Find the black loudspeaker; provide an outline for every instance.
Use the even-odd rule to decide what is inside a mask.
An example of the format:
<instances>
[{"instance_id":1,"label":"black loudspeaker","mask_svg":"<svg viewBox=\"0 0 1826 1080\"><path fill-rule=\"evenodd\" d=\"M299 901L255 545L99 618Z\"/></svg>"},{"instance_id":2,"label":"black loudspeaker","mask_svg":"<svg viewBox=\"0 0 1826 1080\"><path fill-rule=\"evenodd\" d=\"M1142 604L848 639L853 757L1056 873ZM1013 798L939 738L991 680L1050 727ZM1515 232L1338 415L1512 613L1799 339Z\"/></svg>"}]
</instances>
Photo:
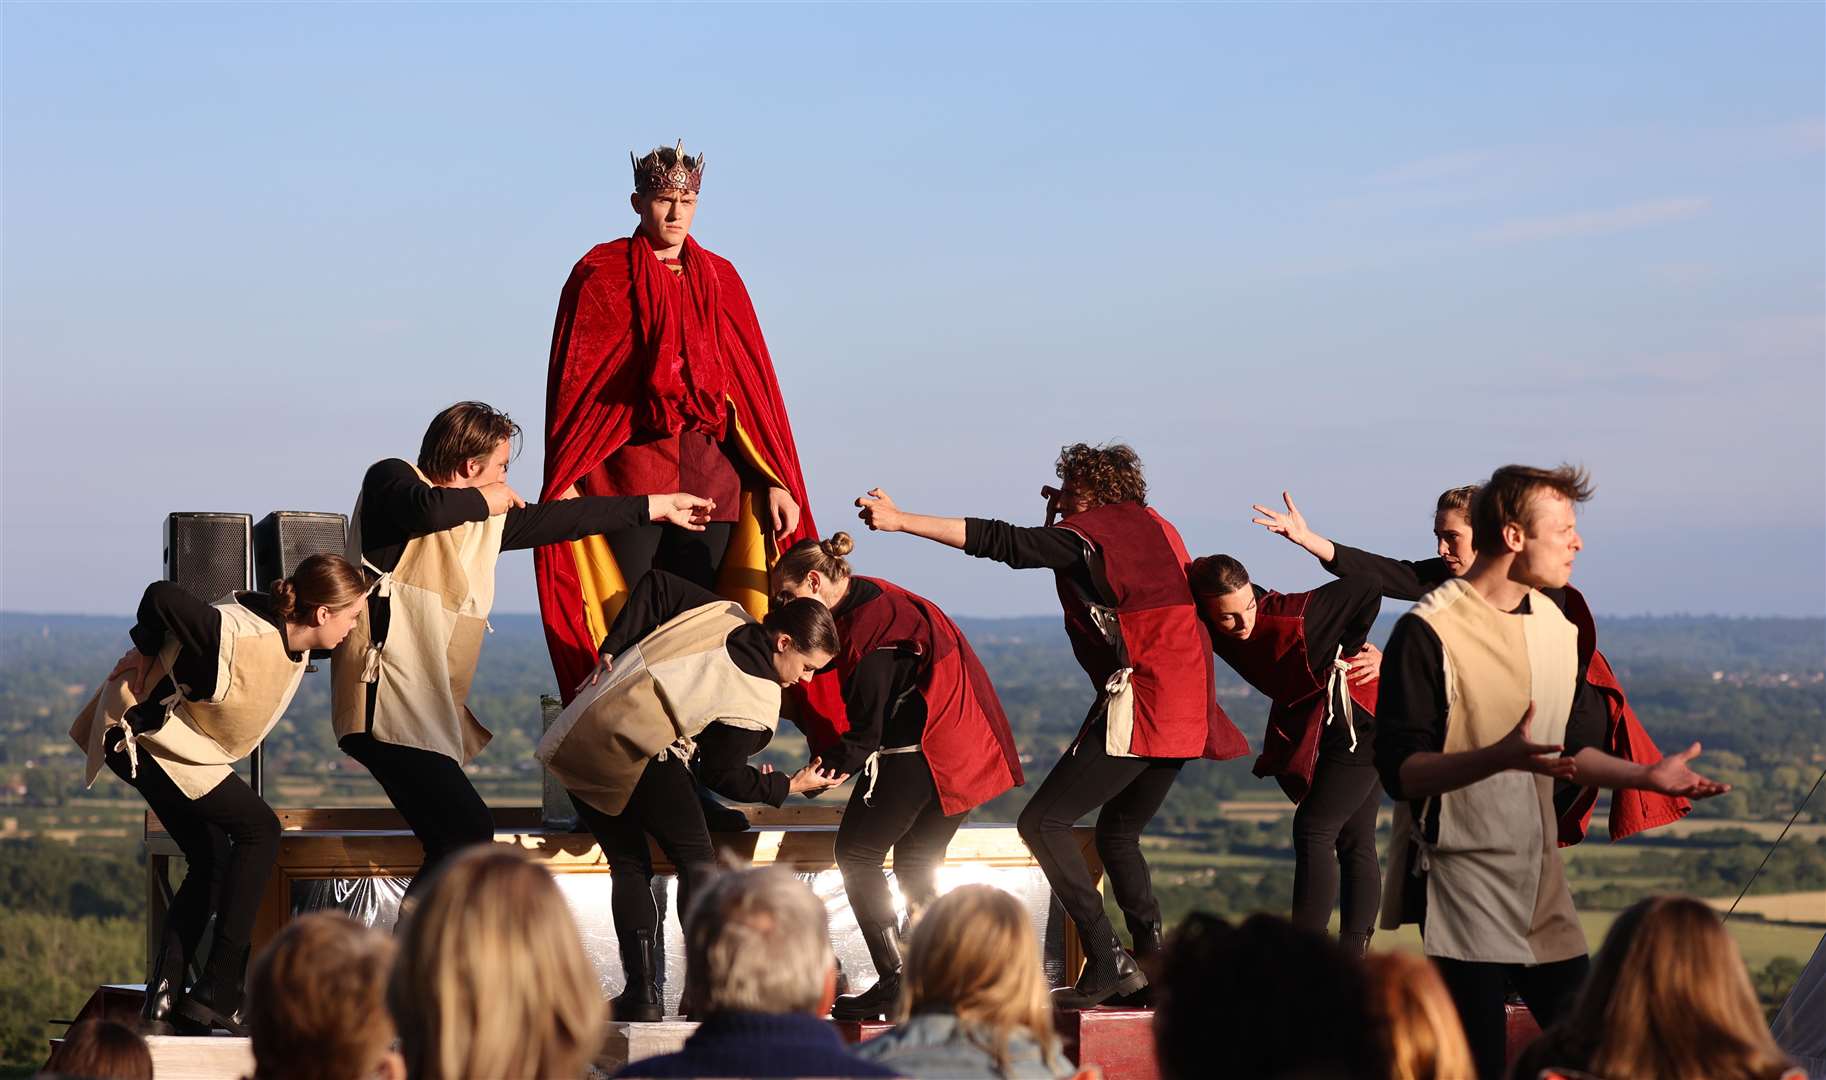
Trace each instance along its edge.
<instances>
[{"instance_id":1,"label":"black loudspeaker","mask_svg":"<svg viewBox=\"0 0 1826 1080\"><path fill-rule=\"evenodd\" d=\"M164 577L211 604L235 591L252 589L253 574L251 519L247 514L225 513L170 513L166 519L164 529Z\"/></svg>"},{"instance_id":2,"label":"black loudspeaker","mask_svg":"<svg viewBox=\"0 0 1826 1080\"><path fill-rule=\"evenodd\" d=\"M347 518L343 514L293 511L273 511L256 523L252 531L256 580L261 588L269 587L274 580L290 577L305 558L317 554L344 555L347 541Z\"/></svg>"}]
</instances>

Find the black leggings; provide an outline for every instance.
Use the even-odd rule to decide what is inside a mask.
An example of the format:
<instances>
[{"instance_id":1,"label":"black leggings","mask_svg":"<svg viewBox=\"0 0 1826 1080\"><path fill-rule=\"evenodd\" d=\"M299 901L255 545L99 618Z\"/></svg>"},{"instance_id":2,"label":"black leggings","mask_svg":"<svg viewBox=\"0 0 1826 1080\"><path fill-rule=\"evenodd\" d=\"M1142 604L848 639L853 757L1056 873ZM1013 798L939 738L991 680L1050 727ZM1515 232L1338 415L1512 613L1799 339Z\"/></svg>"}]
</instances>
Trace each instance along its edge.
<instances>
[{"instance_id":1,"label":"black leggings","mask_svg":"<svg viewBox=\"0 0 1826 1080\"><path fill-rule=\"evenodd\" d=\"M1095 842L1117 904L1131 924L1159 922L1160 916L1148 866L1140 850L1139 836L1161 806L1185 760L1109 756L1105 748L1104 700L1100 698L1075 748L1061 757L1018 817L1017 828L1081 936L1086 937L1105 919L1102 899L1071 830L1079 817L1101 806L1095 828Z\"/></svg>"},{"instance_id":2,"label":"black leggings","mask_svg":"<svg viewBox=\"0 0 1826 1080\"><path fill-rule=\"evenodd\" d=\"M1324 932L1336 898L1340 907L1340 937L1350 944L1368 941L1379 905L1380 879L1375 833L1381 791L1374 765L1319 759L1309 791L1293 817L1295 863L1292 920L1297 927Z\"/></svg>"},{"instance_id":3,"label":"black leggings","mask_svg":"<svg viewBox=\"0 0 1826 1080\"><path fill-rule=\"evenodd\" d=\"M694 892L714 870L715 856L694 776L684 762L669 752L665 760L650 760L621 814L606 814L573 795L570 800L603 851L611 870L611 909L618 939L626 941L635 931L657 931L660 913L650 888L654 870L648 842L649 833L678 870L678 916L682 926Z\"/></svg>"},{"instance_id":4,"label":"black leggings","mask_svg":"<svg viewBox=\"0 0 1826 1080\"><path fill-rule=\"evenodd\" d=\"M703 532L693 532L665 523L647 524L610 533L605 536L624 580L631 589L648 570L661 569L685 578L704 588L713 590L733 529L733 522L710 522Z\"/></svg>"},{"instance_id":5,"label":"black leggings","mask_svg":"<svg viewBox=\"0 0 1826 1080\"><path fill-rule=\"evenodd\" d=\"M245 953L268 875L277 858L281 829L275 813L238 775L230 775L198 799L187 798L147 749L139 749L137 777L132 776L121 730L115 728L105 736L105 762L114 773L140 793L185 857L187 869L167 911L164 931L180 944L186 969L194 959L211 911L216 915L215 937L211 948L212 966L238 963Z\"/></svg>"},{"instance_id":6,"label":"black leggings","mask_svg":"<svg viewBox=\"0 0 1826 1080\"><path fill-rule=\"evenodd\" d=\"M1530 966L1433 958L1459 1014L1481 1080L1501 1080L1506 1070L1507 1017L1505 1002L1509 986L1513 983L1543 1031L1564 1014L1584 981L1590 964L1587 955L1566 960Z\"/></svg>"},{"instance_id":7,"label":"black leggings","mask_svg":"<svg viewBox=\"0 0 1826 1080\"><path fill-rule=\"evenodd\" d=\"M872 800L865 799L868 778L859 776L838 828L834 851L849 901L860 926L892 926L897 922L883 866L890 847L894 852L894 874L911 911L921 909L936 898L936 875L949 843L969 813L944 815L929 766L922 751L881 755Z\"/></svg>"},{"instance_id":8,"label":"black leggings","mask_svg":"<svg viewBox=\"0 0 1826 1080\"><path fill-rule=\"evenodd\" d=\"M425 855L408 888L407 897L416 897L440 863L465 847L493 842L494 823L488 807L456 760L434 751L383 742L364 732L344 736L337 745L371 772L421 844Z\"/></svg>"}]
</instances>

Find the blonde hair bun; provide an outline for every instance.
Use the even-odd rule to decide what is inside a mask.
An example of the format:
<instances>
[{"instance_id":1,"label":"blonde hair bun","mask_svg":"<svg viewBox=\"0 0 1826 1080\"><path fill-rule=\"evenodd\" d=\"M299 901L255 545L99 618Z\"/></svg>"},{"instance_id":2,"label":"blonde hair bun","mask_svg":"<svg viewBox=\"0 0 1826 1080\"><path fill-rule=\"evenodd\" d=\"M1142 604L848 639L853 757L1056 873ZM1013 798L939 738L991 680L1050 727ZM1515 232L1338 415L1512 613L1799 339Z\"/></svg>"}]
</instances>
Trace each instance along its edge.
<instances>
[{"instance_id":1,"label":"blonde hair bun","mask_svg":"<svg viewBox=\"0 0 1826 1080\"><path fill-rule=\"evenodd\" d=\"M820 542L819 547L829 557L842 559L854 550L854 539L846 532L839 531L829 538Z\"/></svg>"}]
</instances>

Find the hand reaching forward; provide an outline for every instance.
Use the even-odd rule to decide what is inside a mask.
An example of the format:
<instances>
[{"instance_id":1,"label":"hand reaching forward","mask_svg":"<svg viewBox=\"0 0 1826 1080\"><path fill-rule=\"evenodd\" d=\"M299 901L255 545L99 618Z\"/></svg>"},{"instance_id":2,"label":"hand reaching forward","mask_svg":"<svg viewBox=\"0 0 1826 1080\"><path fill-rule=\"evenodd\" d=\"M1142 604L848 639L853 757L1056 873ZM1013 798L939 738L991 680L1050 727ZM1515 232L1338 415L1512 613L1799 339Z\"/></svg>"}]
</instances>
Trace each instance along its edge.
<instances>
[{"instance_id":1,"label":"hand reaching forward","mask_svg":"<svg viewBox=\"0 0 1826 1080\"><path fill-rule=\"evenodd\" d=\"M769 519L772 527L776 548L784 551L792 534L797 531L802 510L786 489L774 486L768 490Z\"/></svg>"},{"instance_id":2,"label":"hand reaching forward","mask_svg":"<svg viewBox=\"0 0 1826 1080\"><path fill-rule=\"evenodd\" d=\"M821 771L821 758L815 758L794 773L789 780L789 793L804 793L821 791L839 785L848 779L848 774L832 774L828 775Z\"/></svg>"},{"instance_id":3,"label":"hand reaching forward","mask_svg":"<svg viewBox=\"0 0 1826 1080\"><path fill-rule=\"evenodd\" d=\"M1283 491L1283 498L1286 508L1285 514L1260 504L1253 504L1252 509L1258 514L1251 521L1309 551L1313 551L1313 545L1316 538L1288 491Z\"/></svg>"},{"instance_id":4,"label":"hand reaching forward","mask_svg":"<svg viewBox=\"0 0 1826 1080\"><path fill-rule=\"evenodd\" d=\"M1701 799L1723 794L1731 790L1731 785L1713 781L1692 770L1688 763L1701 753L1701 743L1695 742L1684 751L1664 757L1647 769L1647 789L1669 796Z\"/></svg>"},{"instance_id":5,"label":"hand reaching forward","mask_svg":"<svg viewBox=\"0 0 1826 1080\"><path fill-rule=\"evenodd\" d=\"M873 488L864 496L857 499L854 504L860 508L859 517L872 531L897 532L903 528L905 514L882 488Z\"/></svg>"},{"instance_id":6,"label":"hand reaching forward","mask_svg":"<svg viewBox=\"0 0 1826 1080\"><path fill-rule=\"evenodd\" d=\"M1560 756L1564 746L1557 744L1538 744L1530 741L1530 730L1536 706L1531 702L1520 721L1510 733L1491 747L1500 771L1517 770L1531 772L1560 779L1571 779L1577 769L1572 758Z\"/></svg>"},{"instance_id":7,"label":"hand reaching forward","mask_svg":"<svg viewBox=\"0 0 1826 1080\"><path fill-rule=\"evenodd\" d=\"M499 481L483 485L479 489L486 499L490 516L505 514L509 509L525 507L526 502L515 490L504 481Z\"/></svg>"},{"instance_id":8,"label":"hand reaching forward","mask_svg":"<svg viewBox=\"0 0 1826 1080\"><path fill-rule=\"evenodd\" d=\"M1348 659L1350 669L1347 678L1354 683L1362 684L1378 679L1383 653L1374 644L1366 642L1359 651Z\"/></svg>"},{"instance_id":9,"label":"hand reaching forward","mask_svg":"<svg viewBox=\"0 0 1826 1080\"><path fill-rule=\"evenodd\" d=\"M654 522L666 522L689 531L704 531L710 513L715 507L714 501L685 493L648 495L649 519Z\"/></svg>"}]
</instances>

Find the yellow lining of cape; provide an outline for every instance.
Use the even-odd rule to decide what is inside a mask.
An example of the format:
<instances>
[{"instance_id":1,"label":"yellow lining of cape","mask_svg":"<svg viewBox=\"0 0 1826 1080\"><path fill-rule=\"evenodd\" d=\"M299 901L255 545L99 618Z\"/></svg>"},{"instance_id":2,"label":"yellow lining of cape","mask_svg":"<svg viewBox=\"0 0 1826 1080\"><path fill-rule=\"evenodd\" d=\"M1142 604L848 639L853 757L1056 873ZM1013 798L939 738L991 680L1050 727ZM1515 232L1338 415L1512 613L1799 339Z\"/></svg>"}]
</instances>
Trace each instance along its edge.
<instances>
[{"instance_id":1,"label":"yellow lining of cape","mask_svg":"<svg viewBox=\"0 0 1826 1080\"><path fill-rule=\"evenodd\" d=\"M763 618L768 608L769 541L756 508L757 492L745 487L740 496L740 505L715 590L721 597L738 603L755 619ZM629 587L604 536L596 535L571 542L578 575L586 623L593 641L600 642L629 596ZM750 465L778 487L788 487L766 460L741 422L735 402L728 400L728 413L739 448Z\"/></svg>"}]
</instances>

